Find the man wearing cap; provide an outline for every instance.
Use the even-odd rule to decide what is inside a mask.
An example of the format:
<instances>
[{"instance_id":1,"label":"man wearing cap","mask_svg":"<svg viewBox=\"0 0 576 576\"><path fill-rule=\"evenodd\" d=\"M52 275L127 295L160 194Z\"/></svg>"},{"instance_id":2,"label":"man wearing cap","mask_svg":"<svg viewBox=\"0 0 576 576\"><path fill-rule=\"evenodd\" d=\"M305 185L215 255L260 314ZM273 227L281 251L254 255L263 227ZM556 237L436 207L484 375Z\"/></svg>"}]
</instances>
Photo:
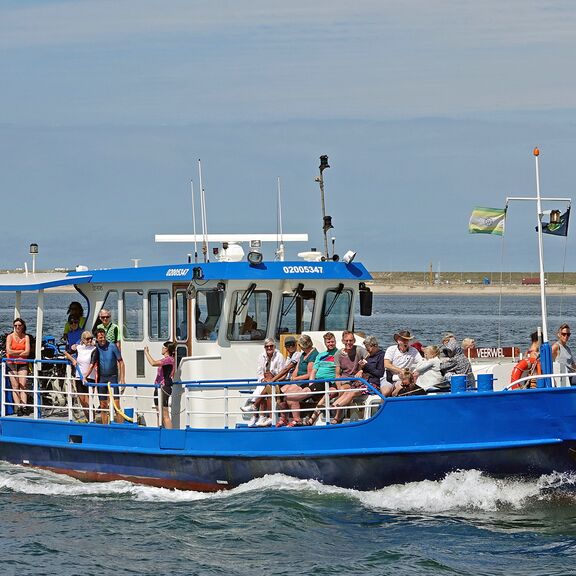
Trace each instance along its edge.
<instances>
[{"instance_id":1,"label":"man wearing cap","mask_svg":"<svg viewBox=\"0 0 576 576\"><path fill-rule=\"evenodd\" d=\"M384 366L387 372L388 376L387 380L381 383L381 391L386 396L391 396L396 383L400 381L403 373L407 370L413 370L416 365L421 358L418 351L414 347L410 346L410 341L414 339L409 330L402 330L394 334L395 345L388 347L385 353L384 360Z\"/></svg>"}]
</instances>

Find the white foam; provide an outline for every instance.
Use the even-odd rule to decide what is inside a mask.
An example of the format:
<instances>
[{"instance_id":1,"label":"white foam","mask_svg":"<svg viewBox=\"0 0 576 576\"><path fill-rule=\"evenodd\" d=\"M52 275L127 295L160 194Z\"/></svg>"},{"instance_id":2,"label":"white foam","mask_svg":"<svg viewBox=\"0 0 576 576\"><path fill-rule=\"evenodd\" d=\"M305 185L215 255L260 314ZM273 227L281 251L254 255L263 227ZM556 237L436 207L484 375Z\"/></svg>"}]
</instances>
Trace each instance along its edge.
<instances>
[{"instance_id":1,"label":"white foam","mask_svg":"<svg viewBox=\"0 0 576 576\"><path fill-rule=\"evenodd\" d=\"M538 481L504 480L491 478L476 470L453 472L440 481L424 481L390 486L374 492L358 493L358 497L362 503L368 507L408 512L409 511L435 513L460 510L476 510L491 511L503 506L522 508L529 499L539 496L541 492Z\"/></svg>"},{"instance_id":2,"label":"white foam","mask_svg":"<svg viewBox=\"0 0 576 576\"><path fill-rule=\"evenodd\" d=\"M425 481L393 485L375 491L365 492L324 485L314 480L302 480L278 474L265 476L246 483L236 488L214 493L174 490L133 484L125 481L118 481L102 483L85 483L63 475L0 462L0 490L9 490L20 493L54 496L97 498L107 497L126 498L141 501L174 502L235 498L251 492L264 493L270 490L302 492L312 492L319 495L338 495L355 499L367 508L387 511L438 513L469 510L493 511L501 507L523 508L533 499L546 499L555 491L573 491L567 496L576 500L576 474L556 473L532 480L506 479L494 479L477 470L457 471L438 481Z\"/></svg>"}]
</instances>

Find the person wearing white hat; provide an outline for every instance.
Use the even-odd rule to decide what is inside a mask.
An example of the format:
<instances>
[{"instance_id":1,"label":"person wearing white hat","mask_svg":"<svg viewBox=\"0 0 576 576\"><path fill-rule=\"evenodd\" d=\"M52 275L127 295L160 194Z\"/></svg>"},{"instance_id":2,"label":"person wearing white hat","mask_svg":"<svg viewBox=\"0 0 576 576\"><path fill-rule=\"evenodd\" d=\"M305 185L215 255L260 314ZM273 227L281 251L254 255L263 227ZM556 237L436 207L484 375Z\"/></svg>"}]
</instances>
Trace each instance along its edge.
<instances>
[{"instance_id":1,"label":"person wearing white hat","mask_svg":"<svg viewBox=\"0 0 576 576\"><path fill-rule=\"evenodd\" d=\"M387 347L384 357L384 366L387 372L387 377L381 380L381 390L384 396L391 396L396 384L407 369L412 370L421 358L418 351L413 347L410 346L410 341L414 339L409 330L402 330L394 334L394 340L397 344Z\"/></svg>"}]
</instances>

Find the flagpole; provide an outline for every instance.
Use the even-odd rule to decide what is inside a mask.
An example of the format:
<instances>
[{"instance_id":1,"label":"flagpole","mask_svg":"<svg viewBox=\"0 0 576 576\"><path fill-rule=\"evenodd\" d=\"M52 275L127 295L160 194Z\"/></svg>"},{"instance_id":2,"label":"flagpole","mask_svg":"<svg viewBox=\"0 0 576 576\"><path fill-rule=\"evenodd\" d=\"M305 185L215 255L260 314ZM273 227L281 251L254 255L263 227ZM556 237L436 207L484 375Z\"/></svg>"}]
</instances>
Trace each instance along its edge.
<instances>
[{"instance_id":1,"label":"flagpole","mask_svg":"<svg viewBox=\"0 0 576 576\"><path fill-rule=\"evenodd\" d=\"M542 330L543 342L548 342L547 317L547 311L545 291L545 282L543 244L542 223L542 208L540 188L539 165L539 149L535 148L533 152L535 160L536 184L537 216L538 245L539 247L539 265L540 287L541 308L542 316Z\"/></svg>"},{"instance_id":2,"label":"flagpole","mask_svg":"<svg viewBox=\"0 0 576 576\"><path fill-rule=\"evenodd\" d=\"M542 220L542 212L540 188L539 165L539 148L534 148L533 153L535 160L536 182L537 220L537 224L539 251L540 288L541 302L542 324L542 343L540 349L540 357L541 369L543 374L551 374L553 369L551 346L548 340L547 317L547 311L545 289L544 260L543 247ZM538 380L537 387L551 387L552 383L550 378Z\"/></svg>"}]
</instances>

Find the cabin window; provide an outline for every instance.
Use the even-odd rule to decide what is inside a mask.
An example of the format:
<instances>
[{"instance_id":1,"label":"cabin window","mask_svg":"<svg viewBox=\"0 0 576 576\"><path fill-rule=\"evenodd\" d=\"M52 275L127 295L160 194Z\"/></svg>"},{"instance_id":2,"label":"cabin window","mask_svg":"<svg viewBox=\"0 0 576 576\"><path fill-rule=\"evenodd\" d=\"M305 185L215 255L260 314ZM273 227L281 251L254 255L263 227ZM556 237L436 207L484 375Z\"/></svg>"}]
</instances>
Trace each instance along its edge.
<instances>
[{"instance_id":1,"label":"cabin window","mask_svg":"<svg viewBox=\"0 0 576 576\"><path fill-rule=\"evenodd\" d=\"M282 299L279 314L278 325L275 337L279 338L280 334L287 333L299 334L312 329L312 324L316 294L314 291L307 290L303 290L300 283L292 293L282 295Z\"/></svg>"},{"instance_id":2,"label":"cabin window","mask_svg":"<svg viewBox=\"0 0 576 576\"><path fill-rule=\"evenodd\" d=\"M320 330L338 331L348 329L351 311L352 297L352 291L344 288L342 284L337 287L326 291L323 304L320 326Z\"/></svg>"},{"instance_id":3,"label":"cabin window","mask_svg":"<svg viewBox=\"0 0 576 576\"><path fill-rule=\"evenodd\" d=\"M123 339L129 341L141 341L144 339L143 302L143 292L140 290L123 291L123 318L124 322L123 327Z\"/></svg>"},{"instance_id":4,"label":"cabin window","mask_svg":"<svg viewBox=\"0 0 576 576\"><path fill-rule=\"evenodd\" d=\"M175 311L176 333L176 337L177 341L187 341L188 337L188 322L187 305L188 301L186 291L184 290L179 290L175 292Z\"/></svg>"},{"instance_id":5,"label":"cabin window","mask_svg":"<svg viewBox=\"0 0 576 576\"><path fill-rule=\"evenodd\" d=\"M232 305L230 315L230 320L228 326L228 339L233 341L244 340L264 340L266 336L268 325L272 296L271 291L255 290L256 285L254 282L245 290L234 292L232 299Z\"/></svg>"},{"instance_id":6,"label":"cabin window","mask_svg":"<svg viewBox=\"0 0 576 576\"><path fill-rule=\"evenodd\" d=\"M213 290L197 290L196 297L195 317L196 337L197 340L217 340L224 298L224 290L215 289Z\"/></svg>"},{"instance_id":7,"label":"cabin window","mask_svg":"<svg viewBox=\"0 0 576 576\"><path fill-rule=\"evenodd\" d=\"M169 337L169 293L166 291L151 291L148 293L149 307L149 336L150 340L159 340L166 341Z\"/></svg>"}]
</instances>

